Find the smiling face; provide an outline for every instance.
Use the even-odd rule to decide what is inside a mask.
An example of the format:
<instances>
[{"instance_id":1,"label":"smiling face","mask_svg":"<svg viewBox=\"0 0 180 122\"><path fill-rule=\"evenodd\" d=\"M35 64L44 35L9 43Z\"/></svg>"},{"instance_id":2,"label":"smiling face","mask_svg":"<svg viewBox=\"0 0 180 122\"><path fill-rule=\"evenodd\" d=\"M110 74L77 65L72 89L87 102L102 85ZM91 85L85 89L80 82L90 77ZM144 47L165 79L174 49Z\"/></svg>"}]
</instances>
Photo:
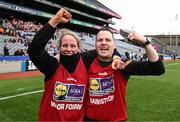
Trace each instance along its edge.
<instances>
[{"instance_id":1,"label":"smiling face","mask_svg":"<svg viewBox=\"0 0 180 122\"><path fill-rule=\"evenodd\" d=\"M60 49L60 53L63 55L72 56L70 55L76 54L80 51L77 40L76 39L73 35L68 34L64 35L61 39Z\"/></svg>"},{"instance_id":2,"label":"smiling face","mask_svg":"<svg viewBox=\"0 0 180 122\"><path fill-rule=\"evenodd\" d=\"M95 45L97 53L98 53L98 57L101 61L105 61L107 62L112 60L112 56L115 48L115 44L113 36L111 32L107 30L102 30L97 34L96 38L96 42Z\"/></svg>"}]
</instances>

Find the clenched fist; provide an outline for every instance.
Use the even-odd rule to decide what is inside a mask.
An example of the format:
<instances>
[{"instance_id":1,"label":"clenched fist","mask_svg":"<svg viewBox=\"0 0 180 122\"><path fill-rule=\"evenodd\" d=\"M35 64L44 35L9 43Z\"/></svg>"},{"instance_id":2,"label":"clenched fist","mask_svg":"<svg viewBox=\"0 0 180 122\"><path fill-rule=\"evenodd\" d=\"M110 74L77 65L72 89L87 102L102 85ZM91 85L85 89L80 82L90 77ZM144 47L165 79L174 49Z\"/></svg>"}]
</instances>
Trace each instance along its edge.
<instances>
[{"instance_id":1,"label":"clenched fist","mask_svg":"<svg viewBox=\"0 0 180 122\"><path fill-rule=\"evenodd\" d=\"M66 23L70 21L72 16L71 15L68 11L63 8L62 8L56 13L55 17L56 15L59 20L59 23Z\"/></svg>"},{"instance_id":2,"label":"clenched fist","mask_svg":"<svg viewBox=\"0 0 180 122\"><path fill-rule=\"evenodd\" d=\"M60 23L66 23L70 21L72 16L68 11L63 8L62 8L50 19L49 24L54 27L55 27Z\"/></svg>"}]
</instances>

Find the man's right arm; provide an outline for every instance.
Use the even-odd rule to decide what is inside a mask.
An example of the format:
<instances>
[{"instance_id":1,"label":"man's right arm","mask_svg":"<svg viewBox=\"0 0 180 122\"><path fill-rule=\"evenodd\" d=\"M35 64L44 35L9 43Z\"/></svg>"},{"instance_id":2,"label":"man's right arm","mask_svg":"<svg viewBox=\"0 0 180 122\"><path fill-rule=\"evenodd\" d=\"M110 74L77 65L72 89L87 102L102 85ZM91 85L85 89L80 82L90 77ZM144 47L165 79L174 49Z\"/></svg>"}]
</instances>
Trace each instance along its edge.
<instances>
[{"instance_id":1,"label":"man's right arm","mask_svg":"<svg viewBox=\"0 0 180 122\"><path fill-rule=\"evenodd\" d=\"M165 68L163 62L160 60L157 52L153 47L150 42L146 37L135 31L131 31L133 32L130 32L128 36L129 40L135 41L135 42L140 44L143 45L146 51L148 57L148 61L144 61L140 62L136 61L133 61L129 63L128 64L129 65L125 66L125 70L129 72L130 74L135 75L160 75L164 73L165 72ZM124 63L126 64L128 63Z\"/></svg>"},{"instance_id":2,"label":"man's right arm","mask_svg":"<svg viewBox=\"0 0 180 122\"><path fill-rule=\"evenodd\" d=\"M161 75L165 73L165 68L163 63L159 58L159 60L155 62L147 61L134 61L130 60L125 63L126 64L127 64L124 69L123 71L124 71L131 75Z\"/></svg>"}]
</instances>

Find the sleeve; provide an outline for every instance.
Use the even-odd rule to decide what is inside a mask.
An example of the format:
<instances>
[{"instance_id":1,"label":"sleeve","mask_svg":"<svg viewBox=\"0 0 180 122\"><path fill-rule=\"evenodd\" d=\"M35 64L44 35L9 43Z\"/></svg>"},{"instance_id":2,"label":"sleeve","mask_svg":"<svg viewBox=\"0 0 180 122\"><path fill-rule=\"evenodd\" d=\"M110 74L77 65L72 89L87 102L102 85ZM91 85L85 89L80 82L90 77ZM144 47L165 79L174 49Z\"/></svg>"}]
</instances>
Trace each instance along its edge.
<instances>
[{"instance_id":1,"label":"sleeve","mask_svg":"<svg viewBox=\"0 0 180 122\"><path fill-rule=\"evenodd\" d=\"M81 53L83 61L86 67L87 70L91 64L96 57L97 57L97 53L95 49L94 50L88 51Z\"/></svg>"},{"instance_id":2,"label":"sleeve","mask_svg":"<svg viewBox=\"0 0 180 122\"><path fill-rule=\"evenodd\" d=\"M165 72L165 68L163 63L160 59L156 62L144 61L132 61L125 67L124 72L125 72L131 75L161 75Z\"/></svg>"},{"instance_id":3,"label":"sleeve","mask_svg":"<svg viewBox=\"0 0 180 122\"><path fill-rule=\"evenodd\" d=\"M37 68L44 74L45 74L45 81L51 77L52 75L56 70L58 66L58 62L57 59L49 55L47 51L46 52L45 47L48 42L54 34L54 33L56 29L51 26L48 23L42 27L35 35L32 41L29 45L28 49L28 53L30 58Z\"/></svg>"}]
</instances>

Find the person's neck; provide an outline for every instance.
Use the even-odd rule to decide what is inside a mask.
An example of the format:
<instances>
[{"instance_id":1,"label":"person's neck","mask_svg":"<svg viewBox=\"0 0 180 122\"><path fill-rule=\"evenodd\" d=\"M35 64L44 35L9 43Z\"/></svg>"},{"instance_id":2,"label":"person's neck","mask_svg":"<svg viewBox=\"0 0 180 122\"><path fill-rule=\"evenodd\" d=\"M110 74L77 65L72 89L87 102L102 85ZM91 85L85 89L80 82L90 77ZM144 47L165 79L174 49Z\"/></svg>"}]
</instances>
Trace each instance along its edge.
<instances>
[{"instance_id":1,"label":"person's neck","mask_svg":"<svg viewBox=\"0 0 180 122\"><path fill-rule=\"evenodd\" d=\"M60 61L63 65L68 66L72 65L76 65L80 58L80 54L78 53L79 54L74 54L70 56L60 54Z\"/></svg>"},{"instance_id":2,"label":"person's neck","mask_svg":"<svg viewBox=\"0 0 180 122\"><path fill-rule=\"evenodd\" d=\"M104 57L98 56L98 59L102 62L108 62L112 61L112 57Z\"/></svg>"}]
</instances>

